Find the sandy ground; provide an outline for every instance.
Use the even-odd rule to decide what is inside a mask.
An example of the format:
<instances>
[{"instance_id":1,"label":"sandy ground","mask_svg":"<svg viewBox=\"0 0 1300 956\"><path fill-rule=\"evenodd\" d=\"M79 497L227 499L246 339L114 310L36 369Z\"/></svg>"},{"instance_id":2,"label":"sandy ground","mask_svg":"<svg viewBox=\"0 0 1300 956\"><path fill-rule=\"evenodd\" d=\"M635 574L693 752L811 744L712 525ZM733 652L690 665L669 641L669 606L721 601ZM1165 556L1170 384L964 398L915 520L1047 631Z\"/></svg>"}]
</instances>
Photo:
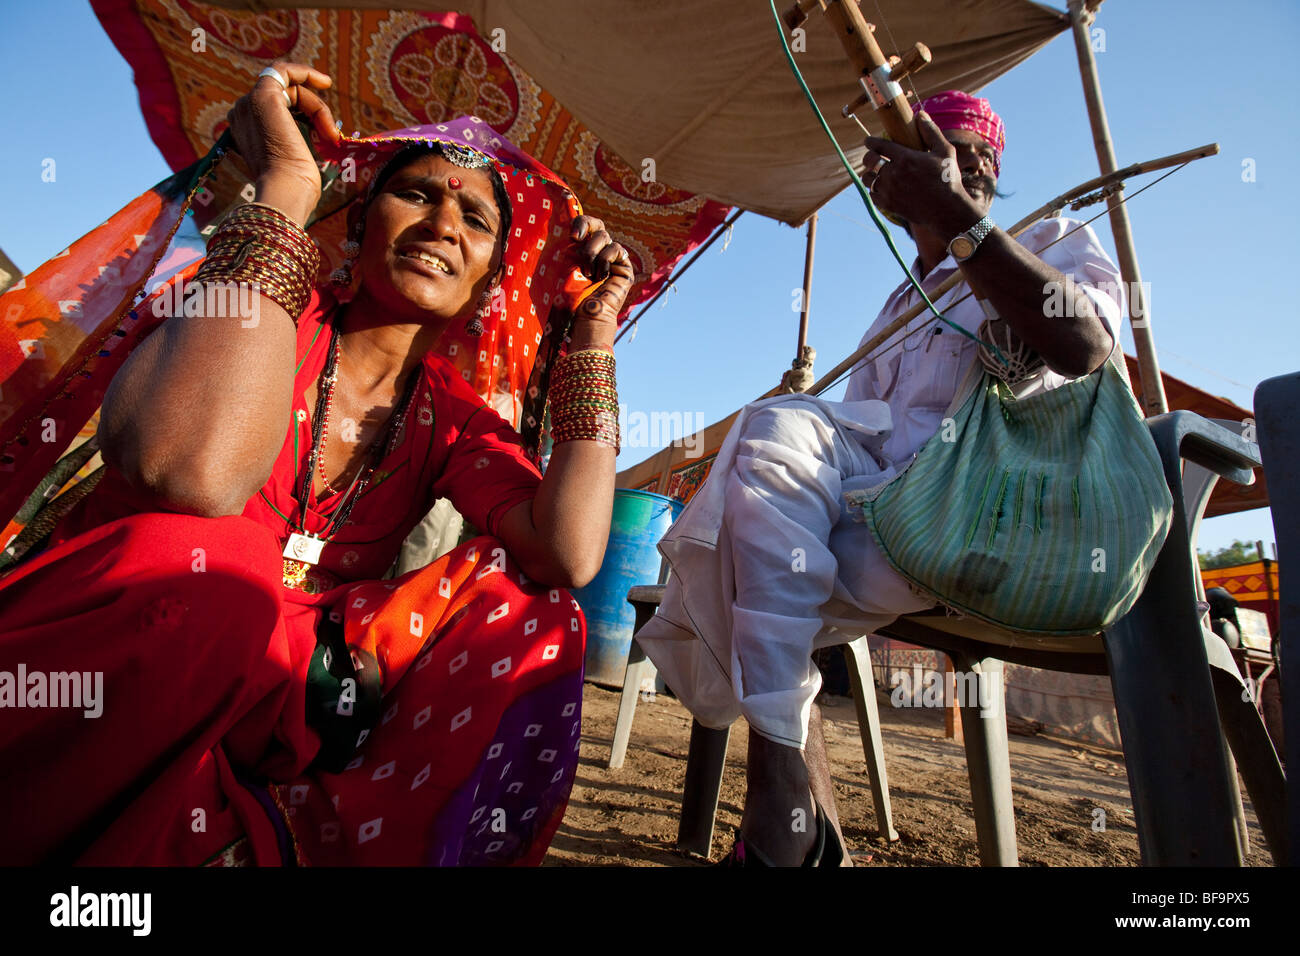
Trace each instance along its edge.
<instances>
[{"instance_id":1,"label":"sandy ground","mask_svg":"<svg viewBox=\"0 0 1300 956\"><path fill-rule=\"evenodd\" d=\"M706 862L674 847L689 739L690 715L679 702L662 694L638 705L625 765L619 770L606 769L620 694L590 684L586 686L580 767L567 812L544 864L554 866L701 866ZM979 865L964 750L944 735L942 711L892 708L886 696L878 695L895 827L901 839L889 845L879 835L854 709L849 698L822 699L828 751L845 838L856 865L893 866ZM1122 754L1041 735L1012 734L1010 748L1020 865L1055 866L1137 866L1140 860ZM743 805L746 729L743 720L733 726L711 853L713 861L726 855L733 841ZM1250 834L1249 865L1268 866L1273 861L1247 799L1246 813ZM1098 807L1105 812L1105 831L1094 830Z\"/></svg>"}]
</instances>

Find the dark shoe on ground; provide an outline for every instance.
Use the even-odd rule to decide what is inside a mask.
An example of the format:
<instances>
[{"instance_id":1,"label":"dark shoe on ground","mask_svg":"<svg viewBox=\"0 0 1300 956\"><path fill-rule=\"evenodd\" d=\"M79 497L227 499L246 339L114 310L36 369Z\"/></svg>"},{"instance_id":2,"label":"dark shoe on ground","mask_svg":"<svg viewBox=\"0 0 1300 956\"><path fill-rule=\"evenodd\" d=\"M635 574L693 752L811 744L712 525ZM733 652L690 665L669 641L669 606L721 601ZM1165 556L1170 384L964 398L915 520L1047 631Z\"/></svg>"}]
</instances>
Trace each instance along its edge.
<instances>
[{"instance_id":1,"label":"dark shoe on ground","mask_svg":"<svg viewBox=\"0 0 1300 956\"><path fill-rule=\"evenodd\" d=\"M844 848L820 806L815 806L817 829L813 846L800 867L840 867L844 858ZM715 865L719 867L775 867L773 863L753 845L747 843L738 831L731 853Z\"/></svg>"}]
</instances>

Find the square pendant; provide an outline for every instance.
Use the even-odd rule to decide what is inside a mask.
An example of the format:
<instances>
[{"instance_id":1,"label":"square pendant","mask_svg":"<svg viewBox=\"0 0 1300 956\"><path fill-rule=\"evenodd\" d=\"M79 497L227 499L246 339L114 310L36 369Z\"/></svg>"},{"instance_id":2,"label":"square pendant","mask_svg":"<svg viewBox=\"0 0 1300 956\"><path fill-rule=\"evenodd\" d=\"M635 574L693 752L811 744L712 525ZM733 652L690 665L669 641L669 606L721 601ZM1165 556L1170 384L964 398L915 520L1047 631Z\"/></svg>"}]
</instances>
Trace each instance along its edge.
<instances>
[{"instance_id":1,"label":"square pendant","mask_svg":"<svg viewBox=\"0 0 1300 956\"><path fill-rule=\"evenodd\" d=\"M283 556L309 565L319 564L325 541L321 539L308 534L292 533L288 539L283 552Z\"/></svg>"}]
</instances>

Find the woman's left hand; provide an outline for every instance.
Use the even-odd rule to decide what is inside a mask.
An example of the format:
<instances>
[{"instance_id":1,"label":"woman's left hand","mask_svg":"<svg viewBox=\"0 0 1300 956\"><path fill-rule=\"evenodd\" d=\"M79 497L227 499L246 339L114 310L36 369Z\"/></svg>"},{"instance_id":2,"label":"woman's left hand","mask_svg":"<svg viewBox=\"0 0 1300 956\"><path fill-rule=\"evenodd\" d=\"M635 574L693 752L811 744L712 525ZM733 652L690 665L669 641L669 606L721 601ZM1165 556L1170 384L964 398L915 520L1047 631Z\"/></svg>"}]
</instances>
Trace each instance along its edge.
<instances>
[{"instance_id":1,"label":"woman's left hand","mask_svg":"<svg viewBox=\"0 0 1300 956\"><path fill-rule=\"evenodd\" d=\"M602 221L591 216L579 216L573 221L571 234L574 244L570 251L575 263L587 277L598 283L597 287L582 303L576 312L570 348L612 344L617 322L635 278L630 258L625 249L611 238Z\"/></svg>"}]
</instances>

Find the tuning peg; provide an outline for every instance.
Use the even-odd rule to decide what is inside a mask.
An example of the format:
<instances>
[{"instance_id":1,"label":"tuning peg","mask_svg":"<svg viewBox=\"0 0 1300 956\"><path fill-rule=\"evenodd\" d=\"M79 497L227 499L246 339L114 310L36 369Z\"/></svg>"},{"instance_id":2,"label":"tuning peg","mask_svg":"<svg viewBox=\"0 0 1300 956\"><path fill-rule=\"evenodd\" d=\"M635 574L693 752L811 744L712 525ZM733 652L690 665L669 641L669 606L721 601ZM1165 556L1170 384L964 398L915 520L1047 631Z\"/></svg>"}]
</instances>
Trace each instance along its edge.
<instances>
[{"instance_id":1,"label":"tuning peg","mask_svg":"<svg viewBox=\"0 0 1300 956\"><path fill-rule=\"evenodd\" d=\"M893 57L889 58L892 66L890 77L894 82L898 82L908 75L921 69L932 61L932 56L928 47L918 41L912 49L908 51L900 59ZM896 58L899 62L894 62Z\"/></svg>"},{"instance_id":2,"label":"tuning peg","mask_svg":"<svg viewBox=\"0 0 1300 956\"><path fill-rule=\"evenodd\" d=\"M782 15L782 19L788 30L794 30L807 21L810 11L816 6L824 12L826 7L826 0L799 0Z\"/></svg>"}]
</instances>

